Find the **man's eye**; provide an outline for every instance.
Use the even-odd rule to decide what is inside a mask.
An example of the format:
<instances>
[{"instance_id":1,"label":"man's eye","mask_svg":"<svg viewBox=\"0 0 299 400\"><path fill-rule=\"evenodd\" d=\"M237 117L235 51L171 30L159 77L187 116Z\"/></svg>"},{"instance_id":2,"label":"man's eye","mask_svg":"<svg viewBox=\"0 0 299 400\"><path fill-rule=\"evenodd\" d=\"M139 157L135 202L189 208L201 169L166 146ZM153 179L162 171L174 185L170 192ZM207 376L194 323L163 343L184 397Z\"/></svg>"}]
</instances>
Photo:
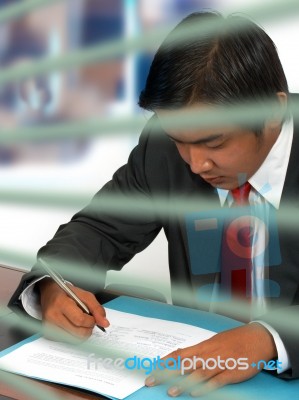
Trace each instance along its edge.
<instances>
[{"instance_id":1,"label":"man's eye","mask_svg":"<svg viewBox=\"0 0 299 400\"><path fill-rule=\"evenodd\" d=\"M225 142L220 142L222 143L208 143L205 145L209 148L214 149L218 149L223 147Z\"/></svg>"}]
</instances>

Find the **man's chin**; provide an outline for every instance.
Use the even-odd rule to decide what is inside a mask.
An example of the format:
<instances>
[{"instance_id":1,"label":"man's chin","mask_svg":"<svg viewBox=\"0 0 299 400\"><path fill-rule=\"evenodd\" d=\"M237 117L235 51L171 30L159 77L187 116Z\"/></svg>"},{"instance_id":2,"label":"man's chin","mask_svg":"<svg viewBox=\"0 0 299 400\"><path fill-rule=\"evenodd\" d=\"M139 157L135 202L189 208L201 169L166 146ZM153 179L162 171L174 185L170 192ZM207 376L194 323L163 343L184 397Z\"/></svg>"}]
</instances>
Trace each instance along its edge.
<instances>
[{"instance_id":1,"label":"man's chin","mask_svg":"<svg viewBox=\"0 0 299 400\"><path fill-rule=\"evenodd\" d=\"M220 177L208 178L204 179L207 183L216 188L227 189L229 190L230 185L231 186L228 182L227 178L226 178L222 176L218 176Z\"/></svg>"},{"instance_id":2,"label":"man's chin","mask_svg":"<svg viewBox=\"0 0 299 400\"><path fill-rule=\"evenodd\" d=\"M239 186L239 184L228 178L224 177L218 177L214 179L205 179L206 182L215 188L220 189L226 190L230 190L234 189Z\"/></svg>"}]
</instances>

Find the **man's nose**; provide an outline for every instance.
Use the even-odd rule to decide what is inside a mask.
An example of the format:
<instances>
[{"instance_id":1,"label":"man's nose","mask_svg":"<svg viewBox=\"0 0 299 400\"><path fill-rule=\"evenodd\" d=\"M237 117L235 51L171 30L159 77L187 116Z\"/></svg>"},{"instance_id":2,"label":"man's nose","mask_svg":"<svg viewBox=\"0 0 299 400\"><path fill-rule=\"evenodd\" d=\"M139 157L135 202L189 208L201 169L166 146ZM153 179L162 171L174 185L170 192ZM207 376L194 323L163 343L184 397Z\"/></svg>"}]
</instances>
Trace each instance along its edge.
<instances>
[{"instance_id":1,"label":"man's nose","mask_svg":"<svg viewBox=\"0 0 299 400\"><path fill-rule=\"evenodd\" d=\"M196 174L200 174L208 172L212 169L213 165L213 161L210 158L208 153L205 149L198 147L194 147L190 146L189 151L188 163L189 163L191 171Z\"/></svg>"}]
</instances>

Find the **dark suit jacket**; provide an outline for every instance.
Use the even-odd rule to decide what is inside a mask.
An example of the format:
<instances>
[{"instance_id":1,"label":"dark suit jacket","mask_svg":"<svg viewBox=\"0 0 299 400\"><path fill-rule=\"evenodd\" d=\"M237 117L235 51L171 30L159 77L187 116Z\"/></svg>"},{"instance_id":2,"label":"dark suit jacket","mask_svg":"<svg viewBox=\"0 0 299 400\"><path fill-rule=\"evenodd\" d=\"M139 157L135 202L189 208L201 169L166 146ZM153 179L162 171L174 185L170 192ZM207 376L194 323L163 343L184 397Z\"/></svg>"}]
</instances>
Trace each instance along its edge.
<instances>
[{"instance_id":1,"label":"dark suit jacket","mask_svg":"<svg viewBox=\"0 0 299 400\"><path fill-rule=\"evenodd\" d=\"M127 164L119 169L112 178L95 196L87 207L75 215L69 223L61 226L51 241L39 251L39 255L45 257L57 267L58 260L70 260L73 265L78 264L84 273L79 280L75 277L71 267L63 271L64 276L78 286L97 292L104 286L100 276L96 279L90 279L92 271L103 271L110 269L119 269L136 254L148 246L163 227L169 244L169 264L172 287L181 289L172 291L174 304L198 307L192 295L192 276L184 215L186 211L193 211L219 209L219 197L215 190L198 176L192 173L188 165L181 159L174 144L160 131L157 135L157 120L154 116L144 128L138 145L131 153ZM279 376L286 378L299 378L299 327L297 322L299 318L299 238L297 230L286 230L282 222L279 233L282 261L280 265L269 268L269 278L279 283L281 290L279 298L271 299L273 310L263 317L264 321L270 323L279 333L285 345L291 360L292 369ZM299 196L299 169L298 165L299 143L299 125L296 121L292 150L281 202L280 215L287 208L289 200L294 200L297 208ZM31 280L42 273L37 264L30 273L26 274L11 300L10 305L20 307L18 296ZM215 273L202 275L201 284L214 283ZM295 324L292 331L286 324L281 322L287 311L290 313L290 322ZM123 213L119 207L114 207L111 203L116 197L127 210ZM182 296L182 290L191 294Z\"/></svg>"}]
</instances>

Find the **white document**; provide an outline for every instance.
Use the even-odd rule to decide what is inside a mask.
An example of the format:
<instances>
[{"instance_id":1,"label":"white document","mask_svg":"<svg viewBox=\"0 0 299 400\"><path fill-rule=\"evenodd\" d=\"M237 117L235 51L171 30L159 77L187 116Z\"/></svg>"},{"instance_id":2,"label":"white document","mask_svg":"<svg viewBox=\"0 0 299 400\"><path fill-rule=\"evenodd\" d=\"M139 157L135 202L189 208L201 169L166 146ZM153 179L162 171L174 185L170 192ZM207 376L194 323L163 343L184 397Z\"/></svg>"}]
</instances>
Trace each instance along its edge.
<instances>
[{"instance_id":1,"label":"white document","mask_svg":"<svg viewBox=\"0 0 299 400\"><path fill-rule=\"evenodd\" d=\"M95 328L92 335L85 343L89 348L84 350L78 350L78 346L73 346L40 338L32 340L9 352L5 351L0 354L0 368L19 374L39 379L81 388L115 398L122 399L144 386L144 381L153 366L149 361L141 361L144 357L152 359L164 356L174 350L196 344L213 336L214 332L189 325L181 323L135 315L106 308L106 314L111 324L104 334L100 329Z\"/></svg>"}]
</instances>

